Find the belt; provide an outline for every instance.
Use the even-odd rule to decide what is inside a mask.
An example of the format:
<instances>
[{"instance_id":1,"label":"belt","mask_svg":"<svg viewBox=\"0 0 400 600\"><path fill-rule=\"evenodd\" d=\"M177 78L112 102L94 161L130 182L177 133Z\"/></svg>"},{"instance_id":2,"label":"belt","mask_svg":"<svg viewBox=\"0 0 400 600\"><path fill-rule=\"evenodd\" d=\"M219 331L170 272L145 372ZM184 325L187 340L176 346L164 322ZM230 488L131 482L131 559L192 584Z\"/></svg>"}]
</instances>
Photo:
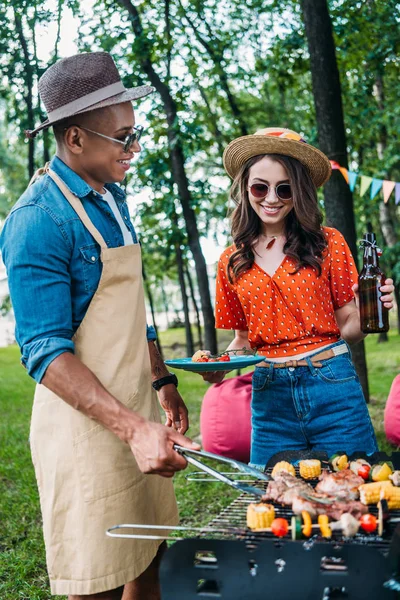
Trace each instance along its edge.
<instances>
[{"instance_id":1,"label":"belt","mask_svg":"<svg viewBox=\"0 0 400 600\"><path fill-rule=\"evenodd\" d=\"M348 353L347 345L343 344L342 345L320 352L309 357L311 364L315 367L320 368L324 365L320 361L332 358L339 355L343 354ZM292 368L304 366L308 366L308 363L306 359L301 359L299 360L291 360L284 362L266 362L258 364L257 363L257 367L269 368L272 363L273 368L287 368L292 367Z\"/></svg>"}]
</instances>

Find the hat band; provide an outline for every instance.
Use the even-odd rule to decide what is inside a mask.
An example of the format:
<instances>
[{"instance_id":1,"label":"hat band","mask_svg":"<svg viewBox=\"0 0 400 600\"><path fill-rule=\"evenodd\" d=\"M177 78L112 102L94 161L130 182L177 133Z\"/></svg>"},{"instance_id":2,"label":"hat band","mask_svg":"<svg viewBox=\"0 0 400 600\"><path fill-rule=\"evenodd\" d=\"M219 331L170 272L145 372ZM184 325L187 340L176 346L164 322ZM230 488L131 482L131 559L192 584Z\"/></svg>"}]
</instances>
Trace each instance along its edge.
<instances>
[{"instance_id":1,"label":"hat band","mask_svg":"<svg viewBox=\"0 0 400 600\"><path fill-rule=\"evenodd\" d=\"M73 115L101 101L109 98L113 96L127 91L121 81L118 81L93 92L66 104L55 110L48 113L48 120L54 122Z\"/></svg>"}]
</instances>

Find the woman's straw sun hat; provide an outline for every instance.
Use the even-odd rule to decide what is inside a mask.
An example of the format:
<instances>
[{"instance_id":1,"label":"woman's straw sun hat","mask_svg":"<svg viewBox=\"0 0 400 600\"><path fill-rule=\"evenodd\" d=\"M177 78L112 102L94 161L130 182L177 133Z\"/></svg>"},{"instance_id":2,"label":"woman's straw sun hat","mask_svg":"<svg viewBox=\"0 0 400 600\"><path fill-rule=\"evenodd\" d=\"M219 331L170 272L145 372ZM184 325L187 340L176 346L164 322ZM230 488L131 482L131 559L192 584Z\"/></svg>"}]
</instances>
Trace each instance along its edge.
<instances>
[{"instance_id":1,"label":"woman's straw sun hat","mask_svg":"<svg viewBox=\"0 0 400 600\"><path fill-rule=\"evenodd\" d=\"M259 130L254 134L240 137L232 141L226 148L223 155L223 163L226 171L233 180L243 165L251 158L259 155L278 154L295 158L307 168L316 187L323 185L329 178L331 174L331 165L327 156L316 148L310 145L297 133L289 129L274 127Z\"/></svg>"}]
</instances>

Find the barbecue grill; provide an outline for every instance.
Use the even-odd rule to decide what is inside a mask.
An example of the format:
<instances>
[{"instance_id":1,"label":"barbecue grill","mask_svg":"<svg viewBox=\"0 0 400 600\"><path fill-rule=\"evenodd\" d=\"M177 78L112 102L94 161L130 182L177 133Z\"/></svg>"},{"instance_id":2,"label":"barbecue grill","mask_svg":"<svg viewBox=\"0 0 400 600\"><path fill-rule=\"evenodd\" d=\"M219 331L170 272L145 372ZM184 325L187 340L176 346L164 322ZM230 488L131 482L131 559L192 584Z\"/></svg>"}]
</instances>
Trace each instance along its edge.
<instances>
[{"instance_id":1,"label":"barbecue grill","mask_svg":"<svg viewBox=\"0 0 400 600\"><path fill-rule=\"evenodd\" d=\"M400 510L390 510L390 518L382 535L358 533L354 538L343 538L337 530L329 541L317 534L304 541L291 541L286 538L277 539L271 532L251 532L246 525L247 505L255 499L247 494L242 494L205 527L196 529L196 538L179 540L169 547L161 563L160 573L162 600L198 600L208 598L220 598L226 600L324 600L336 599L359 600L392 600L400 598L400 524ZM322 452L301 452L289 451L276 454L267 465L265 473L269 474L276 463L283 460L293 463L300 460L314 458L321 460L323 468L328 468L328 456ZM357 452L348 459L365 458L373 464L382 461L391 461L396 470L400 470L400 451L389 456L381 452L369 457L362 452ZM274 504L277 515L290 520L293 515L291 508ZM368 511L377 515L377 509L370 506ZM260 481L256 485L265 489L266 483Z\"/></svg>"}]
</instances>

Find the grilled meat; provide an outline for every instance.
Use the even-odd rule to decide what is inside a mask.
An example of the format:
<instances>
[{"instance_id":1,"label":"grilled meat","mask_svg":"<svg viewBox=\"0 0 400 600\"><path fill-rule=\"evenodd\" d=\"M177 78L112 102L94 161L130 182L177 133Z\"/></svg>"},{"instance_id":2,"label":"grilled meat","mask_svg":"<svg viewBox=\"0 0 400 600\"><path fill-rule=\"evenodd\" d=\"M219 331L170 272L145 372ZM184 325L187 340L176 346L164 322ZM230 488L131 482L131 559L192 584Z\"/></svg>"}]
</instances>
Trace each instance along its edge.
<instances>
[{"instance_id":1,"label":"grilled meat","mask_svg":"<svg viewBox=\"0 0 400 600\"><path fill-rule=\"evenodd\" d=\"M303 481L284 471L280 471L275 475L275 480L269 482L265 494L262 499L264 501L273 501L282 504L291 505L294 497L302 491L309 493L313 493L313 489L311 485Z\"/></svg>"},{"instance_id":2,"label":"grilled meat","mask_svg":"<svg viewBox=\"0 0 400 600\"><path fill-rule=\"evenodd\" d=\"M336 498L339 501L355 500L359 498L359 494L358 487L364 483L364 480L349 469L338 471L339 472L329 473L325 471L321 474L319 482L315 488L317 492L325 493Z\"/></svg>"},{"instance_id":3,"label":"grilled meat","mask_svg":"<svg viewBox=\"0 0 400 600\"><path fill-rule=\"evenodd\" d=\"M306 497L300 495L293 497L292 509L295 514L300 514L304 510L308 511L313 518L321 514L325 514L334 520L339 520L341 515L347 513L351 514L354 518L358 519L367 512L367 507L358 501L337 501L335 498L322 494L315 493Z\"/></svg>"}]
</instances>

